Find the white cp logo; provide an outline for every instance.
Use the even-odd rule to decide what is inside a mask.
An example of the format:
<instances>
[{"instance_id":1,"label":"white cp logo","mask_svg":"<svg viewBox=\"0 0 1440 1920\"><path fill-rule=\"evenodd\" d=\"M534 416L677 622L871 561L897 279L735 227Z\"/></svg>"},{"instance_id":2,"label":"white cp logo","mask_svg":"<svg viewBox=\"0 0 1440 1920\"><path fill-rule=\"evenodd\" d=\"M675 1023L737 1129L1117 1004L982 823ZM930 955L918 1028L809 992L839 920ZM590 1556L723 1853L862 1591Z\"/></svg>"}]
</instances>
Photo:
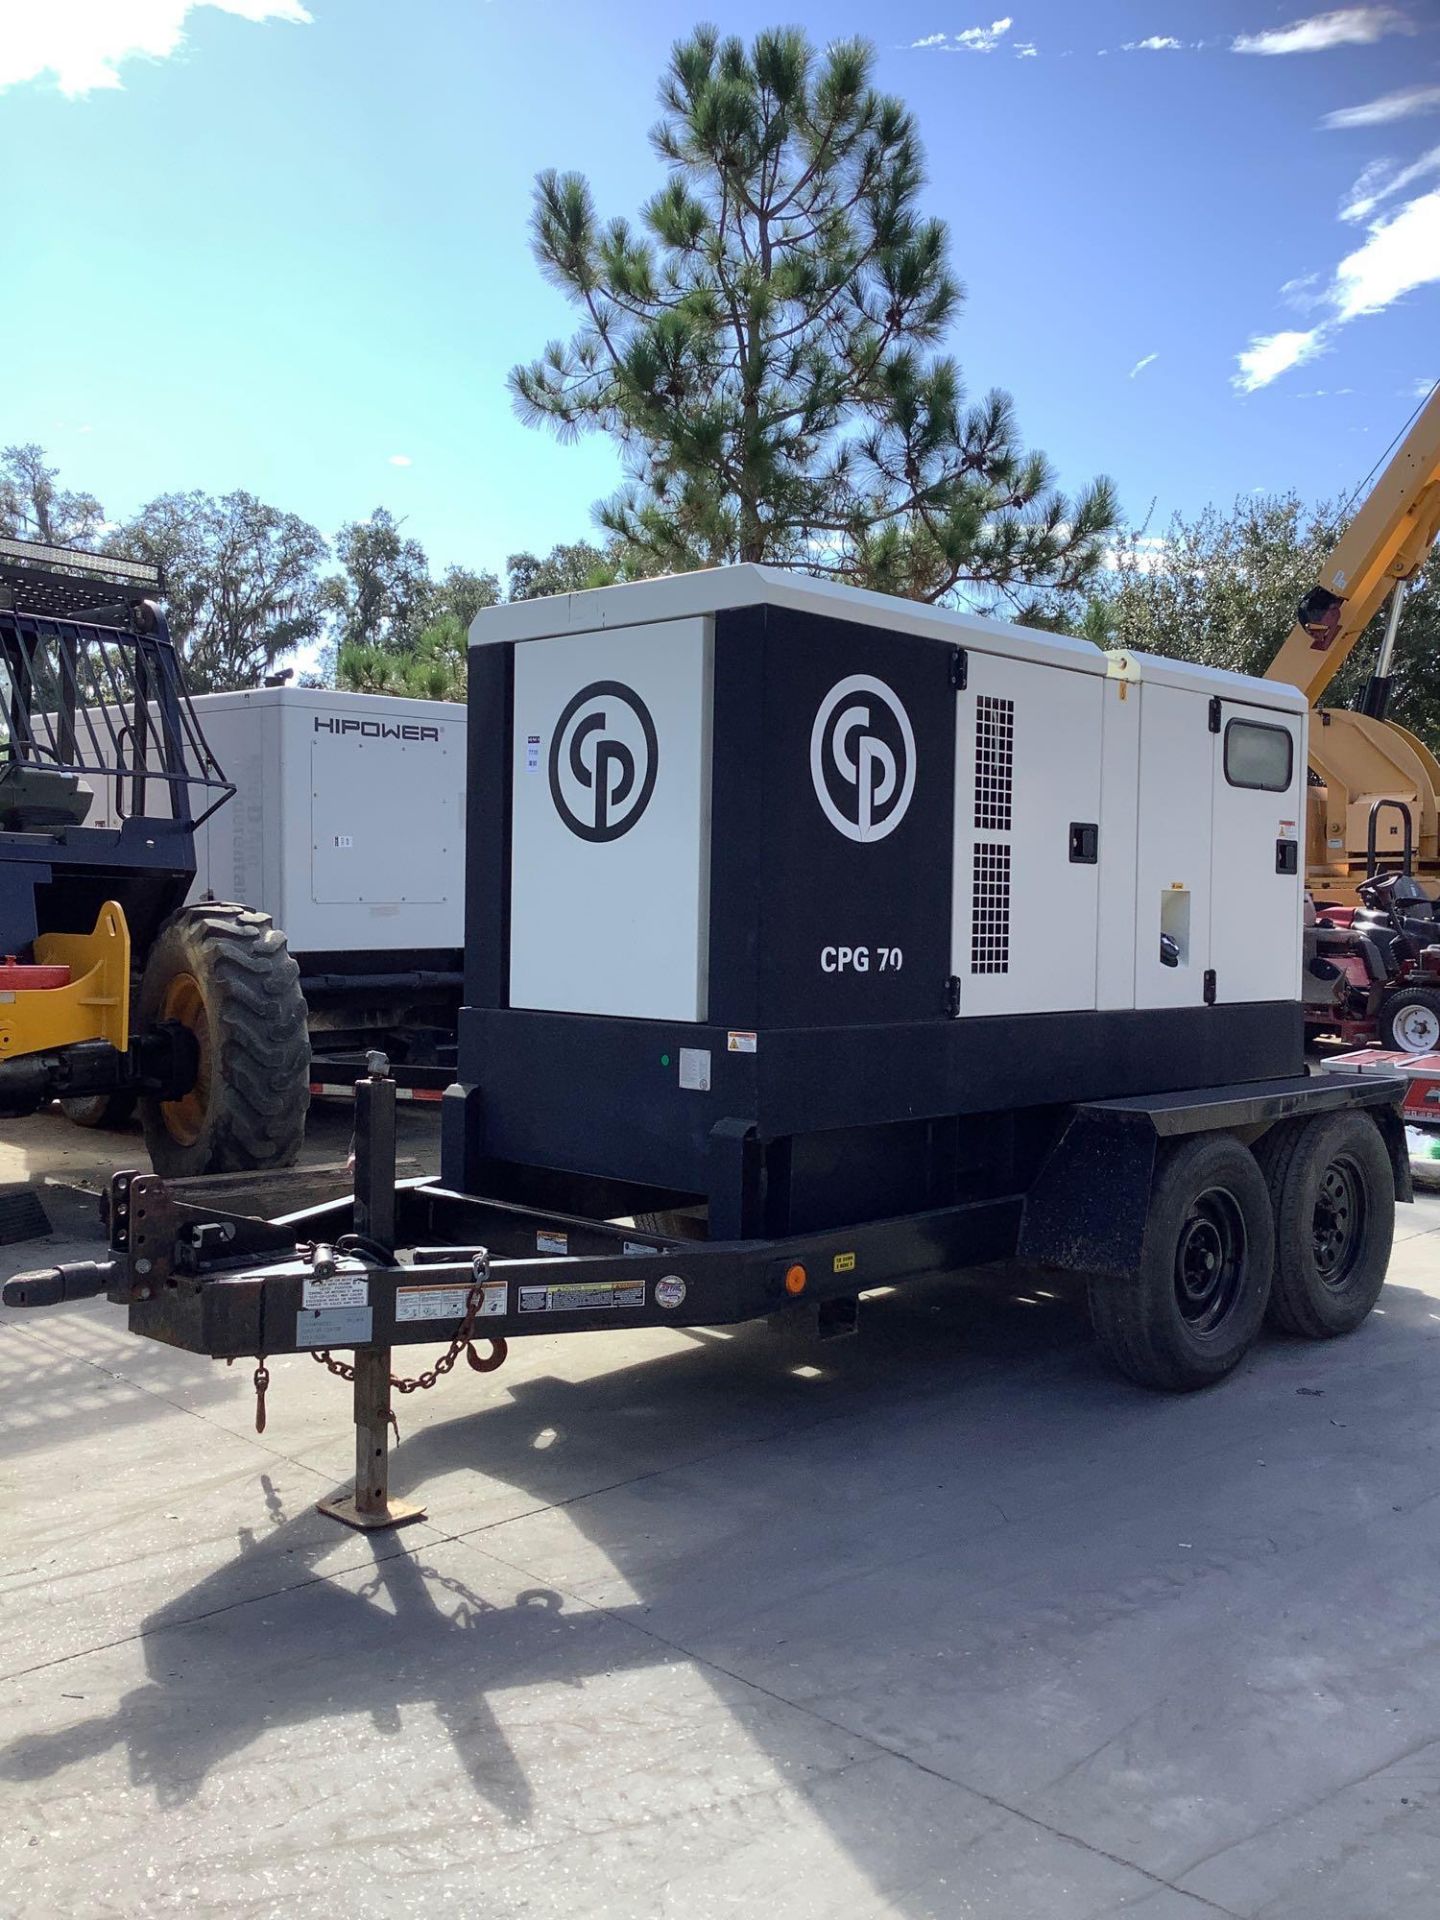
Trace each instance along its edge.
<instances>
[{"instance_id":1,"label":"white cp logo","mask_svg":"<svg viewBox=\"0 0 1440 1920\"><path fill-rule=\"evenodd\" d=\"M840 833L859 843L883 839L899 825L907 811L914 791L916 751L910 719L898 697L885 683L869 675L855 674L840 681L822 701L813 725L810 749L812 780L822 811Z\"/></svg>"}]
</instances>

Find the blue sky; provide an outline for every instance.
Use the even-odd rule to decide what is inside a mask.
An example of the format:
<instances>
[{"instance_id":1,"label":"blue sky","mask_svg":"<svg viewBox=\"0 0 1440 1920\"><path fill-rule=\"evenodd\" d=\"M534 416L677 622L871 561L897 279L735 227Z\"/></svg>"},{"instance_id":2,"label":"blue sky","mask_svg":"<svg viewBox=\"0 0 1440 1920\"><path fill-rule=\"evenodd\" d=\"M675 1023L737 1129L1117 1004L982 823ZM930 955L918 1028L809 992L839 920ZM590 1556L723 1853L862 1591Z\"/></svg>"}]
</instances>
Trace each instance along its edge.
<instances>
[{"instance_id":1,"label":"blue sky","mask_svg":"<svg viewBox=\"0 0 1440 1920\"><path fill-rule=\"evenodd\" d=\"M532 175L547 164L586 170L604 213L632 213L659 178L645 136L670 39L706 15L739 34L790 18L821 39L858 31L879 46L878 80L916 111L929 157L928 207L946 218L968 301L952 342L972 390L1010 389L1027 439L1047 450L1065 484L1109 471L1132 521L1290 484L1316 499L1352 489L1440 370L1440 0L1305 9L1291 0L1014 0L1011 18L947 0L674 6L439 0L0 0L0 176L6 183L0 442L37 440L117 518L161 490L246 487L332 532L381 503L404 516L435 562L501 567L508 551L583 536L618 467L603 441L564 447L516 420L503 384L507 369L571 327L567 307L537 274L525 235Z\"/></svg>"}]
</instances>

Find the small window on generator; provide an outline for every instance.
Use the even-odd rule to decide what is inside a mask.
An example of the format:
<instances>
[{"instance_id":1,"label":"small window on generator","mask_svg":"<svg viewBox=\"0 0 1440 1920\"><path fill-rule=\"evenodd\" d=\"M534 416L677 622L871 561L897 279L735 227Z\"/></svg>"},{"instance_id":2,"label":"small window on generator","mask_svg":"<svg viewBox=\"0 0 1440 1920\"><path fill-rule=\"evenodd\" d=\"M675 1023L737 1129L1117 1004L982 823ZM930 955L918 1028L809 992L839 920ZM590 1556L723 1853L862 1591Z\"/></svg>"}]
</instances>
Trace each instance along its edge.
<instances>
[{"instance_id":1,"label":"small window on generator","mask_svg":"<svg viewBox=\"0 0 1440 1920\"><path fill-rule=\"evenodd\" d=\"M1224 747L1224 769L1226 778L1231 786L1277 792L1288 791L1293 776L1293 738L1286 728L1233 719L1226 727Z\"/></svg>"}]
</instances>

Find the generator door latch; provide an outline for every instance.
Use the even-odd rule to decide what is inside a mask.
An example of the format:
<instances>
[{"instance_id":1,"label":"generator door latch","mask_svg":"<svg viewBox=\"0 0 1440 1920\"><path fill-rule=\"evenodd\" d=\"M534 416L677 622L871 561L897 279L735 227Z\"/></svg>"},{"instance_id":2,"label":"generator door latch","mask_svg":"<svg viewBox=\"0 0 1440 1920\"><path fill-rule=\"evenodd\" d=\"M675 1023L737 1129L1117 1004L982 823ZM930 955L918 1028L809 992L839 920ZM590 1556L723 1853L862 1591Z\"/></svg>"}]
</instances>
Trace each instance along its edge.
<instances>
[{"instance_id":1,"label":"generator door latch","mask_svg":"<svg viewBox=\"0 0 1440 1920\"><path fill-rule=\"evenodd\" d=\"M968 684L968 653L965 648L956 646L952 651L949 672L950 685L955 691L965 690Z\"/></svg>"},{"instance_id":2,"label":"generator door latch","mask_svg":"<svg viewBox=\"0 0 1440 1920\"><path fill-rule=\"evenodd\" d=\"M1216 734L1220 733L1222 721L1222 704L1219 696L1212 696L1209 702L1209 732Z\"/></svg>"},{"instance_id":3,"label":"generator door latch","mask_svg":"<svg viewBox=\"0 0 1440 1920\"><path fill-rule=\"evenodd\" d=\"M1217 979L1215 969L1205 970L1203 977L1203 997L1205 1005L1212 1006L1216 1004L1217 998Z\"/></svg>"},{"instance_id":4,"label":"generator door latch","mask_svg":"<svg viewBox=\"0 0 1440 1920\"><path fill-rule=\"evenodd\" d=\"M960 1014L961 994L961 981L959 976L951 974L945 982L944 1007L945 1017L953 1019L958 1018Z\"/></svg>"},{"instance_id":5,"label":"generator door latch","mask_svg":"<svg viewBox=\"0 0 1440 1920\"><path fill-rule=\"evenodd\" d=\"M1278 840L1276 844L1276 873L1282 875L1298 875L1298 841L1286 838Z\"/></svg>"},{"instance_id":6,"label":"generator door latch","mask_svg":"<svg viewBox=\"0 0 1440 1920\"><path fill-rule=\"evenodd\" d=\"M1069 861L1074 864L1098 864L1098 823L1071 822L1069 828Z\"/></svg>"}]
</instances>

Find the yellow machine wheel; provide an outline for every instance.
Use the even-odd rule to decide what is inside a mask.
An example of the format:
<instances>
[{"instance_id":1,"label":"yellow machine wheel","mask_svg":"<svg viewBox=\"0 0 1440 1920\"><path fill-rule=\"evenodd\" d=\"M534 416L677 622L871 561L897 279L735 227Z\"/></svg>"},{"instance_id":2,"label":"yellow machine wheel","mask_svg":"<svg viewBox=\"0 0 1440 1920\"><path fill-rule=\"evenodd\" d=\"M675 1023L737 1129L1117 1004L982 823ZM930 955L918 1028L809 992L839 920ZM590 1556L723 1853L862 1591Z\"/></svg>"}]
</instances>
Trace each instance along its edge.
<instances>
[{"instance_id":1,"label":"yellow machine wheel","mask_svg":"<svg viewBox=\"0 0 1440 1920\"><path fill-rule=\"evenodd\" d=\"M295 1162L302 1144L309 1097L308 1017L297 968L283 937L266 915L243 908L217 905L181 910L162 927L144 966L136 1011L138 1028L179 1027L190 1036L196 1063L192 1085L170 1099L142 1096L139 1109L154 1170L169 1177L281 1167Z\"/></svg>"}]
</instances>

